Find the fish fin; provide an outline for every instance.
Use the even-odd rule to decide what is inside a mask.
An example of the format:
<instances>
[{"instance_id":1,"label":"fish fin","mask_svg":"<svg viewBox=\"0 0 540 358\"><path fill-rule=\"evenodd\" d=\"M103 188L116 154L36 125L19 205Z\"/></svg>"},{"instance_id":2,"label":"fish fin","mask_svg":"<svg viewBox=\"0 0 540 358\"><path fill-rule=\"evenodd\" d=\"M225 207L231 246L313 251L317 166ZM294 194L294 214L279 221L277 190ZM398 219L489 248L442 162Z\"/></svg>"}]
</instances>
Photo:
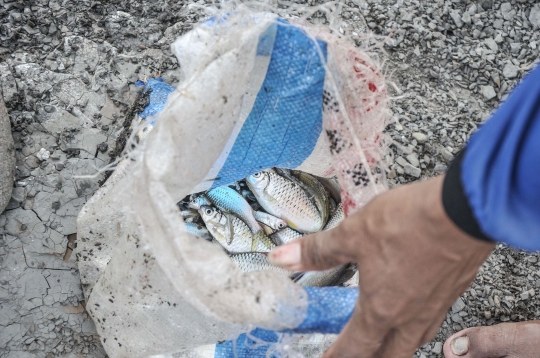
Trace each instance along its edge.
<instances>
[{"instance_id":1,"label":"fish fin","mask_svg":"<svg viewBox=\"0 0 540 358\"><path fill-rule=\"evenodd\" d=\"M232 243L234 235L234 230L232 222L233 218L232 217L230 214L225 214L225 215L227 219L227 227L229 235L228 236L226 241L229 246Z\"/></svg>"},{"instance_id":2,"label":"fish fin","mask_svg":"<svg viewBox=\"0 0 540 358\"><path fill-rule=\"evenodd\" d=\"M263 229L267 235L270 235L274 233L274 230L270 227L266 225L263 223L261 223L261 225L263 228Z\"/></svg>"},{"instance_id":3,"label":"fish fin","mask_svg":"<svg viewBox=\"0 0 540 358\"><path fill-rule=\"evenodd\" d=\"M252 251L257 251L257 248L260 240L268 249L273 249L273 244L271 240L266 234L263 229L254 234L253 236L252 245Z\"/></svg>"},{"instance_id":4,"label":"fish fin","mask_svg":"<svg viewBox=\"0 0 540 358\"><path fill-rule=\"evenodd\" d=\"M251 251L256 253L258 245L259 241L259 237L256 233L252 238L252 242Z\"/></svg>"}]
</instances>

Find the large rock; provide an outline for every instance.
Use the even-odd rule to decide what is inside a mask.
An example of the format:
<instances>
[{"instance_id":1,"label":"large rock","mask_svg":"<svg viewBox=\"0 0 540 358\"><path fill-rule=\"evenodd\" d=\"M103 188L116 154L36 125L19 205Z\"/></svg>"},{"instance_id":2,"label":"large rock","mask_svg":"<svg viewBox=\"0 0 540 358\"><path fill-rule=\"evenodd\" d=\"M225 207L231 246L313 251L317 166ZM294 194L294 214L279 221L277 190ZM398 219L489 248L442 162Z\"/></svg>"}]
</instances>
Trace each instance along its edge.
<instances>
[{"instance_id":1,"label":"large rock","mask_svg":"<svg viewBox=\"0 0 540 358\"><path fill-rule=\"evenodd\" d=\"M14 144L11 132L10 119L3 99L0 96L0 213L3 212L10 200L12 194L13 184L15 176L15 151Z\"/></svg>"}]
</instances>

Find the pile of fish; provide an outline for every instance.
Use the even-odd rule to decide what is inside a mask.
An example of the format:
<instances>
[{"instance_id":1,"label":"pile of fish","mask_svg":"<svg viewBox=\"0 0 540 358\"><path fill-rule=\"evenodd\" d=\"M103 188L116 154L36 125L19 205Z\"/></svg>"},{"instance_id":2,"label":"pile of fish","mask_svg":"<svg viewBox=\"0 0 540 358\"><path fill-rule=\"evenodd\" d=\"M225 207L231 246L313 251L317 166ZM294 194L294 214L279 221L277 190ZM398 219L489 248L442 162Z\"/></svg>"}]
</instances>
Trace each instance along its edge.
<instances>
[{"instance_id":1,"label":"pile of fish","mask_svg":"<svg viewBox=\"0 0 540 358\"><path fill-rule=\"evenodd\" d=\"M322 286L337 285L349 279L354 273L354 269L347 265L320 272L290 272L270 264L266 257L266 253L276 246L288 243L307 234L330 229L338 225L345 217L341 201L339 184L336 178L329 179L317 177L300 171L272 168L254 174L230 186L221 186L203 193L193 194L178 203L188 232L196 236L219 244L242 271L274 270L287 273L296 283L305 286Z\"/></svg>"}]
</instances>

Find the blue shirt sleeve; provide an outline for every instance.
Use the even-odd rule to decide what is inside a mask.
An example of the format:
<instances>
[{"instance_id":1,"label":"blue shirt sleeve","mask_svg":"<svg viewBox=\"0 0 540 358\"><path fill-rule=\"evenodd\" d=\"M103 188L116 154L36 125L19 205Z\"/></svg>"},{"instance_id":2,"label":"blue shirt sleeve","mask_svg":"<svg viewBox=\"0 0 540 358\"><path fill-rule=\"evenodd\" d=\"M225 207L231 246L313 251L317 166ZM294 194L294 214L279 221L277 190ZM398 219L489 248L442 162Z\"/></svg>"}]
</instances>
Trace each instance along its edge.
<instances>
[{"instance_id":1,"label":"blue shirt sleeve","mask_svg":"<svg viewBox=\"0 0 540 358\"><path fill-rule=\"evenodd\" d=\"M540 66L529 73L523 81L493 115L472 137L464 153L459 170L463 191L482 234L496 241L502 242L514 247L532 250L540 250Z\"/></svg>"}]
</instances>

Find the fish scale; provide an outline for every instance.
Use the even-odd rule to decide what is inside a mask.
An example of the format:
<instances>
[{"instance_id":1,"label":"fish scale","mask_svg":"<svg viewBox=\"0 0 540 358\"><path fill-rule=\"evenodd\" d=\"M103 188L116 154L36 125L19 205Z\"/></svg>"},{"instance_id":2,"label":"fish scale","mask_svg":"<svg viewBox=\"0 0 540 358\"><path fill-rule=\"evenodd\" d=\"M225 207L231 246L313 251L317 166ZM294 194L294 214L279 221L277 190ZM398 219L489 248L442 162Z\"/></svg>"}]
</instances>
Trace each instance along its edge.
<instances>
[{"instance_id":1,"label":"fish scale","mask_svg":"<svg viewBox=\"0 0 540 358\"><path fill-rule=\"evenodd\" d=\"M295 273L284 269L280 267L274 266L269 263L265 254L259 253L253 252L255 253L244 253L234 254L230 255L231 260L236 263L240 270L244 272L248 272L268 270L273 271L285 273L292 277Z\"/></svg>"},{"instance_id":2,"label":"fish scale","mask_svg":"<svg viewBox=\"0 0 540 358\"><path fill-rule=\"evenodd\" d=\"M274 170L267 170L253 175L249 176L246 181L251 190L256 197L260 205L269 213L286 221L288 226L303 233L308 233L320 231L325 223L324 217L305 191L298 185L291 181L279 175Z\"/></svg>"},{"instance_id":3,"label":"fish scale","mask_svg":"<svg viewBox=\"0 0 540 358\"><path fill-rule=\"evenodd\" d=\"M345 219L345 216L342 203L339 203L339 204L336 209L332 214L327 224L325 225L324 230L328 230L338 226L339 223Z\"/></svg>"},{"instance_id":4,"label":"fish scale","mask_svg":"<svg viewBox=\"0 0 540 358\"><path fill-rule=\"evenodd\" d=\"M273 241L280 245L286 244L303 236L303 234L289 228L285 228L274 233L270 236Z\"/></svg>"}]
</instances>

